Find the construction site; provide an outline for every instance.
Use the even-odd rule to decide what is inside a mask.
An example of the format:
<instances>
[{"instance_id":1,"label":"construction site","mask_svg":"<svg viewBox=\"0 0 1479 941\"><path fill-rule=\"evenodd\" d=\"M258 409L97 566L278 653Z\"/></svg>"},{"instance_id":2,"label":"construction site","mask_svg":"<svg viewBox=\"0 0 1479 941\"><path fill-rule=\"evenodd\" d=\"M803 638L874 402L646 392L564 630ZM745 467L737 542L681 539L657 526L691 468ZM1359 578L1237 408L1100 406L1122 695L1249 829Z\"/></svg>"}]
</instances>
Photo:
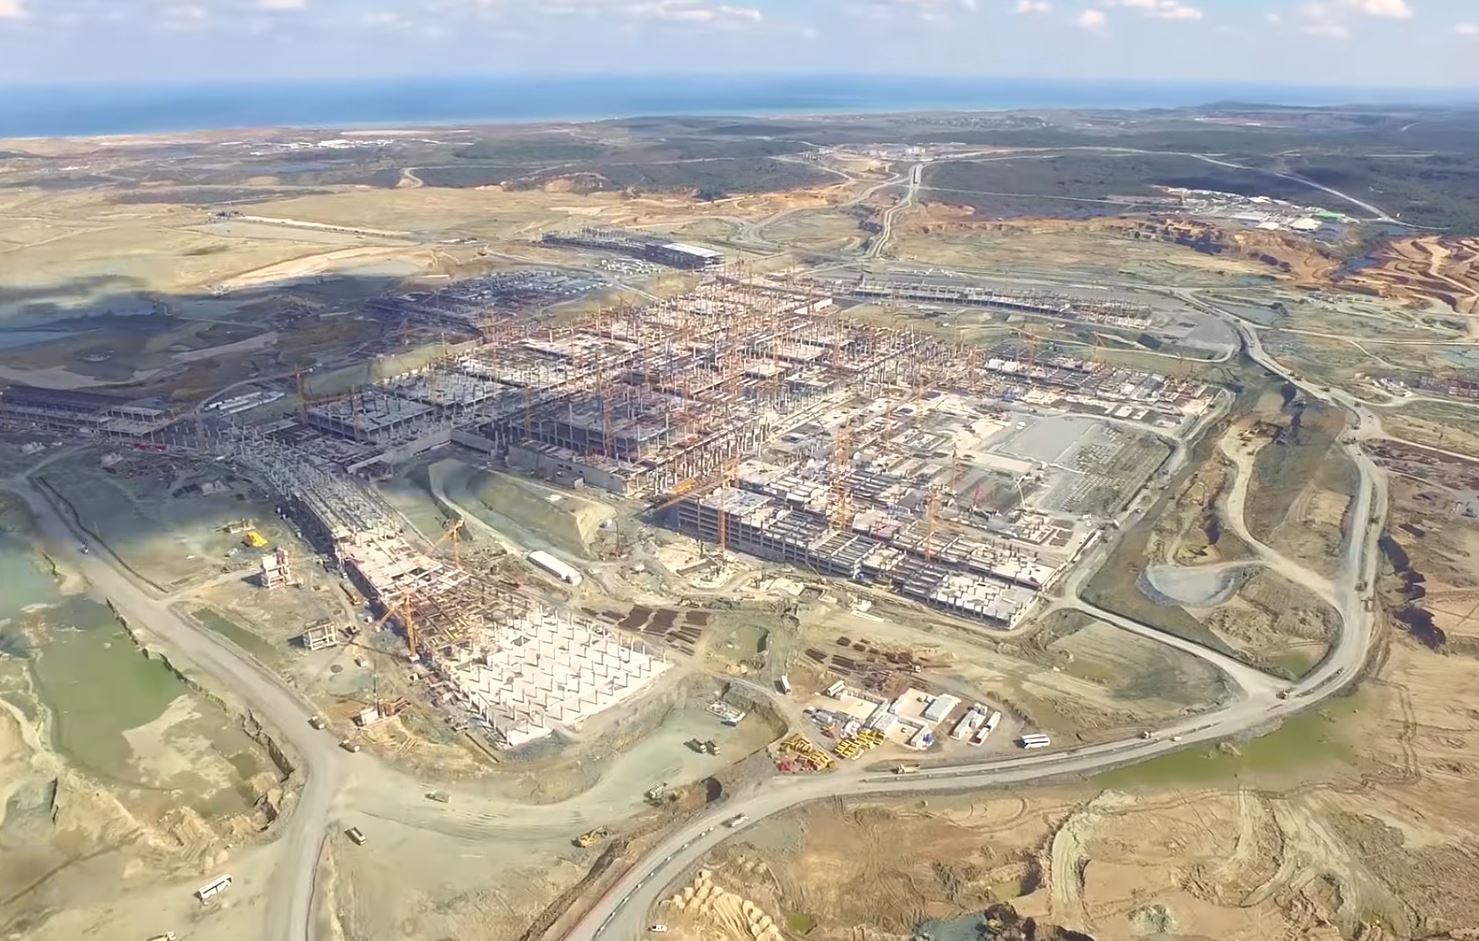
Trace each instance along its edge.
<instances>
[{"instance_id":1,"label":"construction site","mask_svg":"<svg viewBox=\"0 0 1479 941\"><path fill-rule=\"evenodd\" d=\"M531 614L522 599L406 543L394 515L360 479L378 479L423 452L454 445L552 485L603 490L647 519L710 544L716 566L736 552L863 584L951 614L1003 628L1013 628L1142 488L1218 392L1199 382L1040 352L1029 339L990 350L851 320L811 283L749 276L728 267L688 294L555 327L490 314L480 317L482 340L443 348L424 367L329 397L310 397L299 376L297 412L248 426L233 415L142 429L141 448L212 438L274 478L276 492L291 495L326 549L407 636L409 655L427 657L464 698L478 696L478 711L519 740L547 719L576 715L586 692L598 703L622 698L611 684L644 683L661 668L639 649L609 651L590 627ZM510 636L531 630L578 660L595 648L623 669L600 677L575 669L566 702L539 698L517 683L489 686L486 671L459 669L470 662L501 663L480 625L487 622ZM1073 298L994 298L992 302L1074 313ZM1084 301L1084 316L1134 316L1130 309ZM564 671L554 653L541 669Z\"/></svg>"},{"instance_id":2,"label":"construction site","mask_svg":"<svg viewBox=\"0 0 1479 941\"><path fill-rule=\"evenodd\" d=\"M1004 627L1013 627L1151 477L1183 431L1212 405L1217 391L1197 382L1059 356L1043 357L1027 342L993 352L852 321L827 297L794 282L715 277L691 293L645 306L613 310L555 329L489 322L486 342L445 354L423 369L329 401L303 402L301 416L270 430L355 472L371 471L447 443L473 449L524 474L567 487L590 487L645 502L649 519L715 546L720 564L730 550L876 586L942 610ZM1065 297L1053 309L1072 311Z\"/></svg>"}]
</instances>

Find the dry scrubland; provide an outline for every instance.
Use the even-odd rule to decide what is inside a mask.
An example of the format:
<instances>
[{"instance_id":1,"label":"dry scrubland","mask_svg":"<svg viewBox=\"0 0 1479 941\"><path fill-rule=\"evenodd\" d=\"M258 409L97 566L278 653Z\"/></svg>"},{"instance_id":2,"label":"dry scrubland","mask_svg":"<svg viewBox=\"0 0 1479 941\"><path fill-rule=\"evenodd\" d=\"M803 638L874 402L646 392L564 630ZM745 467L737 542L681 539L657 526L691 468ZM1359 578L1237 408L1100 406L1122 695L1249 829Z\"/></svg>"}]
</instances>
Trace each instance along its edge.
<instances>
[{"instance_id":1,"label":"dry scrubland","mask_svg":"<svg viewBox=\"0 0 1479 941\"><path fill-rule=\"evenodd\" d=\"M907 938L924 918L955 918L993 904L1098 938L1407 938L1478 928L1478 820L1479 656L1479 466L1390 442L1375 444L1392 486L1378 650L1356 688L1265 735L1057 785L925 799L822 802L761 822L721 848L658 915L680 941ZM694 672L746 673L763 643L793 654L791 675L802 692L831 681L804 653L906 652L927 666L921 681L993 704L1064 743L1112 740L1217 706L1229 690L1207 663L1071 610L1052 610L1012 636L993 635L910 608L880 604L865 616L837 600L784 607L752 586L768 573L736 564L733 582L693 590L692 604L725 602L691 667L626 716L593 723L567 744L498 760L417 707L358 736L362 770L342 796L321 874L323 931L347 941L533 939L653 843L662 828L771 768L757 753L781 731L783 716L756 714L737 730L720 730L702 707L716 686ZM194 399L238 377L276 376L392 341L348 310L396 284L573 260L531 242L550 229L612 224L712 242L778 273L802 259L831 264L859 253L904 188L886 183L906 164L835 154L797 190L700 200L691 192L588 191L590 180L536 174L518 186L430 186L409 167L390 185L241 181L230 205L252 218L211 219L207 206L151 190L0 188L0 321L45 319L66 336L0 353L0 377L71 386L132 382L131 390ZM150 659L66 569L54 571L27 543L25 517L9 505L0 516L0 555L8 578L0 621L0 935L55 941L172 930L210 941L252 937L275 860L260 834L292 796L250 722L209 693L206 678L172 673L146 635ZM901 212L876 269L945 267L992 276L1192 290L1260 326L1266 348L1310 379L1371 398L1390 437L1479 457L1474 409L1450 402L1387 399L1373 379L1475 365L1473 239L1423 236L1386 243L1342 282L1331 249L1279 234L1210 232L1228 243L1219 255L1177 245L1164 219L988 219L934 201ZM1345 416L1272 387L1236 362L1173 367L1249 387L1235 415L1198 449L1147 522L1127 532L1092 590L1097 603L1294 677L1323 657L1339 619L1308 585L1333 573L1354 490L1353 470L1335 447ZM291 645L306 621L364 617L331 573L307 572L303 588L263 597L221 524L250 514L270 541L311 557L263 496L239 480L212 497L189 489L222 475L168 462L138 459L105 476L92 452L41 475L123 565L319 702L338 733L370 701L420 694L390 634L308 656ZM551 507L546 487L453 462L413 467L383 490L411 524L434 536L453 512L467 516L467 558L512 577L520 546L545 545L593 567L586 603L620 613L692 586L659 568L620 582L599 527L620 510L593 496ZM1172 361L1054 324L987 322L868 306L851 315L989 342L1030 333L1099 358L1164 369ZM599 291L549 312L555 317L686 289L691 276L609 277ZM229 865L240 885L222 908L203 913L188 895L201 878ZM610 842L580 851L570 838L598 824L614 825ZM664 781L680 782L670 802L647 806L641 792ZM684 740L720 737L724 756L699 756ZM0 457L7 474L31 463L6 443ZM126 168L134 151L109 145L105 159ZM372 836L357 848L340 831L354 824ZM1364 296L1309 293L1345 286Z\"/></svg>"}]
</instances>

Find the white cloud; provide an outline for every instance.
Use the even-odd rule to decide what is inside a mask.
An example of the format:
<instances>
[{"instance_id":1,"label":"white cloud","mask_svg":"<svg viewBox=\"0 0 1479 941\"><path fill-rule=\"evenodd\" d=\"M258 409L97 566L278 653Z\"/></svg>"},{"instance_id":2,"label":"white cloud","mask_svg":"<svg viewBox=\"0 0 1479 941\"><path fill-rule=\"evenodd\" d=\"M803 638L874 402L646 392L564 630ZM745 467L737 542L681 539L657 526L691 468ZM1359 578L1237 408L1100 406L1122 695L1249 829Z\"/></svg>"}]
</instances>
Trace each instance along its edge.
<instances>
[{"instance_id":1,"label":"white cloud","mask_svg":"<svg viewBox=\"0 0 1479 941\"><path fill-rule=\"evenodd\" d=\"M868 19L883 21L893 20L899 13L914 16L923 21L934 23L946 20L952 11L974 12L978 7L977 0L869 0L865 3L855 3L848 7L850 14Z\"/></svg>"},{"instance_id":2,"label":"white cloud","mask_svg":"<svg viewBox=\"0 0 1479 941\"><path fill-rule=\"evenodd\" d=\"M1052 5L1046 0L1018 0L1014 11L1020 15L1049 14L1052 10Z\"/></svg>"},{"instance_id":3,"label":"white cloud","mask_svg":"<svg viewBox=\"0 0 1479 941\"><path fill-rule=\"evenodd\" d=\"M1464 22L1455 25L1454 32L1461 36L1470 37L1479 37L1479 23L1473 22Z\"/></svg>"},{"instance_id":4,"label":"white cloud","mask_svg":"<svg viewBox=\"0 0 1479 941\"><path fill-rule=\"evenodd\" d=\"M1407 0L1316 0L1296 8L1288 19L1303 33L1319 38L1338 40L1348 39L1354 34L1353 21L1361 16L1389 19L1410 19L1415 15ZM1269 15L1269 22L1277 24L1282 21L1274 15Z\"/></svg>"},{"instance_id":5,"label":"white cloud","mask_svg":"<svg viewBox=\"0 0 1479 941\"><path fill-rule=\"evenodd\" d=\"M1415 14L1406 0L1346 0L1346 5L1362 14L1375 17L1406 19L1412 18Z\"/></svg>"},{"instance_id":6,"label":"white cloud","mask_svg":"<svg viewBox=\"0 0 1479 941\"><path fill-rule=\"evenodd\" d=\"M1134 10L1152 18L1176 21L1199 21L1205 17L1201 9L1176 0L1101 0L1101 6L1108 8L1122 8Z\"/></svg>"},{"instance_id":7,"label":"white cloud","mask_svg":"<svg viewBox=\"0 0 1479 941\"><path fill-rule=\"evenodd\" d=\"M764 13L758 8L715 3L708 0L546 0L538 5L539 12L556 15L584 14L588 15L609 14L629 19L684 24L724 27L759 24L765 21Z\"/></svg>"},{"instance_id":8,"label":"white cloud","mask_svg":"<svg viewBox=\"0 0 1479 941\"><path fill-rule=\"evenodd\" d=\"M1074 20L1074 25L1084 30L1096 31L1104 29L1107 24L1107 15L1099 9L1087 9L1080 12Z\"/></svg>"},{"instance_id":9,"label":"white cloud","mask_svg":"<svg viewBox=\"0 0 1479 941\"><path fill-rule=\"evenodd\" d=\"M17 20L26 19L29 15L24 0L0 0L0 20Z\"/></svg>"},{"instance_id":10,"label":"white cloud","mask_svg":"<svg viewBox=\"0 0 1479 941\"><path fill-rule=\"evenodd\" d=\"M167 5L159 10L157 24L161 29L177 32L188 32L205 28L209 19L209 13L204 7L193 4L181 3Z\"/></svg>"},{"instance_id":11,"label":"white cloud","mask_svg":"<svg viewBox=\"0 0 1479 941\"><path fill-rule=\"evenodd\" d=\"M308 5L307 0L258 0L257 6L262 9L274 11L298 11L306 9Z\"/></svg>"},{"instance_id":12,"label":"white cloud","mask_svg":"<svg viewBox=\"0 0 1479 941\"><path fill-rule=\"evenodd\" d=\"M1329 22L1309 23L1301 28L1305 34L1315 37L1342 41L1351 38L1352 33L1350 28L1343 23Z\"/></svg>"},{"instance_id":13,"label":"white cloud","mask_svg":"<svg viewBox=\"0 0 1479 941\"><path fill-rule=\"evenodd\" d=\"M387 10L365 12L359 20L363 25L375 27L398 27L408 25L405 19L399 12Z\"/></svg>"},{"instance_id":14,"label":"white cloud","mask_svg":"<svg viewBox=\"0 0 1479 941\"><path fill-rule=\"evenodd\" d=\"M730 25L762 23L766 17L758 8L714 5L698 0L646 0L642 2L631 3L620 9L625 15L640 19L647 19L678 23Z\"/></svg>"}]
</instances>

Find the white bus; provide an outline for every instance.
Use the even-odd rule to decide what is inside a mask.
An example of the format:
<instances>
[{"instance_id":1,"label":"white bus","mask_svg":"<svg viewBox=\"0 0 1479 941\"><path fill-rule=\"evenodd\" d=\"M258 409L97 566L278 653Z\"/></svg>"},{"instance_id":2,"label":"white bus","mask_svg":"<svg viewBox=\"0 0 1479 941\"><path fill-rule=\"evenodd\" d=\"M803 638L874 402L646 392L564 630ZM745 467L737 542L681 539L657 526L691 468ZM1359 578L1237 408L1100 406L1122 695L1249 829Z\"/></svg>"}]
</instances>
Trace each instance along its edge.
<instances>
[{"instance_id":1,"label":"white bus","mask_svg":"<svg viewBox=\"0 0 1479 941\"><path fill-rule=\"evenodd\" d=\"M1042 734L1025 734L1020 737L1018 741L1020 745L1023 749L1034 749L1048 747L1051 743L1049 736Z\"/></svg>"},{"instance_id":2,"label":"white bus","mask_svg":"<svg viewBox=\"0 0 1479 941\"><path fill-rule=\"evenodd\" d=\"M220 876L198 889L195 893L202 903L208 902L213 898L231 886L233 881L229 874Z\"/></svg>"}]
</instances>

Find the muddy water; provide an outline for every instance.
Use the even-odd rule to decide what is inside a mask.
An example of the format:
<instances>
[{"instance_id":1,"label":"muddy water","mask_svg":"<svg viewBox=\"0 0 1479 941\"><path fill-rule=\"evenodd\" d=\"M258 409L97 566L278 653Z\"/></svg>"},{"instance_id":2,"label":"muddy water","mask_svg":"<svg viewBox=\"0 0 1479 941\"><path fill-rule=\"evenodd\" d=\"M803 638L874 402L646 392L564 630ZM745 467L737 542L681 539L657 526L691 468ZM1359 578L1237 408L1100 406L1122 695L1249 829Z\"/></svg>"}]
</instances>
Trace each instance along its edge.
<instances>
[{"instance_id":1,"label":"muddy water","mask_svg":"<svg viewBox=\"0 0 1479 941\"><path fill-rule=\"evenodd\" d=\"M44 614L48 637L31 664L40 695L55 714L54 737L58 751L78 764L106 777L138 783L128 773L133 752L122 733L158 719L175 699L187 690L162 662L144 657L105 606L80 597L66 600Z\"/></svg>"},{"instance_id":2,"label":"muddy water","mask_svg":"<svg viewBox=\"0 0 1479 941\"><path fill-rule=\"evenodd\" d=\"M918 941L979 941L985 934L986 922L983 916L977 914L948 919L932 919L921 924L916 930L915 936Z\"/></svg>"},{"instance_id":3,"label":"muddy water","mask_svg":"<svg viewBox=\"0 0 1479 941\"><path fill-rule=\"evenodd\" d=\"M29 541L20 530L17 515L13 512L0 515L0 587L0 625L21 616L25 610L34 606L53 603L59 599L56 580L45 564L45 560L32 549Z\"/></svg>"},{"instance_id":4,"label":"muddy water","mask_svg":"<svg viewBox=\"0 0 1479 941\"><path fill-rule=\"evenodd\" d=\"M221 710L197 696L162 661L145 657L106 606L82 594L66 594L44 558L30 542L28 519L13 510L0 516L0 648L20 660L31 677L31 690L51 717L52 747L72 765L102 781L160 792L186 792L199 809L234 813L251 805L238 780L266 767L259 748ZM172 707L185 706L194 716L161 733L180 756L165 765L139 757L125 734L157 721ZM202 766L219 769L204 777L187 759L198 758Z\"/></svg>"}]
</instances>

